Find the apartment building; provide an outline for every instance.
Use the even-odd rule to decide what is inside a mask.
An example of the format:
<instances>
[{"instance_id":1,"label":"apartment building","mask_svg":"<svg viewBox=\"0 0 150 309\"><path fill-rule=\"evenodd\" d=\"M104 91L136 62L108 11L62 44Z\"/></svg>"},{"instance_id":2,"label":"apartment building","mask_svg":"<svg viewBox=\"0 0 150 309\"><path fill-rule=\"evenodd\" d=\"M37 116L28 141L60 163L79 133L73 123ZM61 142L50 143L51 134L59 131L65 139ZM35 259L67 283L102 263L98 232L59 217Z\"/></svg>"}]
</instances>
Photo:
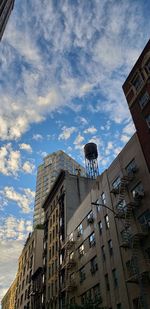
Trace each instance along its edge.
<instances>
[{"instance_id":1,"label":"apartment building","mask_svg":"<svg viewBox=\"0 0 150 309\"><path fill-rule=\"evenodd\" d=\"M79 171L82 176L86 175L85 174L85 169L69 156L65 153L62 151L58 151L49 155L44 158L44 163L39 166L38 168L36 186L35 202L33 224L35 228L37 224L42 224L44 221L44 212L42 208L42 206L43 202L55 181L58 175L61 170L66 170L72 174L76 175Z\"/></svg>"},{"instance_id":2,"label":"apartment building","mask_svg":"<svg viewBox=\"0 0 150 309\"><path fill-rule=\"evenodd\" d=\"M11 285L7 292L3 298L1 303L2 309L15 309L15 304L16 292L17 280L15 279Z\"/></svg>"},{"instance_id":3,"label":"apartment building","mask_svg":"<svg viewBox=\"0 0 150 309\"><path fill-rule=\"evenodd\" d=\"M43 229L35 229L33 233L30 233L27 239L21 254L19 258L18 264L17 281L16 297L15 308L18 309L29 309L33 307L33 297L35 292L32 280L32 277L40 266L41 268L43 264L43 236L44 232ZM39 289L38 293L43 293Z\"/></svg>"},{"instance_id":4,"label":"apartment building","mask_svg":"<svg viewBox=\"0 0 150 309\"><path fill-rule=\"evenodd\" d=\"M107 170L106 170L98 177L94 186L70 219L67 225L67 238L65 243L60 247L63 254L62 262L60 264L60 294L63 299L63 306L60 308L72 308L73 304L82 305L82 308L87 308L86 305L91 305L91 308L122 309L146 309L150 308L150 211L149 203L150 199L150 177L138 138L137 134L134 135Z\"/></svg>"},{"instance_id":5,"label":"apartment building","mask_svg":"<svg viewBox=\"0 0 150 309\"><path fill-rule=\"evenodd\" d=\"M136 63L132 69L123 86L123 90L134 122L141 145L147 164L149 170L150 172L150 40L149 40Z\"/></svg>"},{"instance_id":6,"label":"apartment building","mask_svg":"<svg viewBox=\"0 0 150 309\"><path fill-rule=\"evenodd\" d=\"M0 3L0 39L1 41L2 37L3 34L7 23L12 10L14 6L14 0L1 0Z\"/></svg>"},{"instance_id":7,"label":"apartment building","mask_svg":"<svg viewBox=\"0 0 150 309\"><path fill-rule=\"evenodd\" d=\"M61 308L64 301L63 297L60 293L60 289L61 281L63 280L62 273L60 273L60 266L62 262L63 258L63 251L60 252L60 248L65 241L67 229L67 223L77 208L86 196L90 190L95 180L80 176L81 175L72 175L65 171L61 171L56 180L52 188L43 205L45 215L44 232L44 243L43 264L43 268L44 272L43 277L43 287L42 304L42 308L47 308L56 309Z\"/></svg>"}]
</instances>

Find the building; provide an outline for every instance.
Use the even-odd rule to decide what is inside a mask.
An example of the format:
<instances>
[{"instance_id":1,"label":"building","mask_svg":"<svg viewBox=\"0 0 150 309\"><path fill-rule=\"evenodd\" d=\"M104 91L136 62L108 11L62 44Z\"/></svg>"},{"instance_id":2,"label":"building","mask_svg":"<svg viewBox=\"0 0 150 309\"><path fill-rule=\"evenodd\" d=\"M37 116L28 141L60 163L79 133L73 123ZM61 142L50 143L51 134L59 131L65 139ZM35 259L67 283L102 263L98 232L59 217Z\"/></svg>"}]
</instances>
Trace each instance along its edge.
<instances>
[{"instance_id":1,"label":"building","mask_svg":"<svg viewBox=\"0 0 150 309\"><path fill-rule=\"evenodd\" d=\"M64 255L60 264L60 292L64 300L62 308L75 308L74 304L82 305L82 308L87 308L86 305L91 304L91 308L122 309L150 309L150 206L149 208L150 194L149 185L150 181L150 177L137 135L135 134L106 171L104 171L97 179L92 189L70 219L67 225L67 238L61 249Z\"/></svg>"},{"instance_id":2,"label":"building","mask_svg":"<svg viewBox=\"0 0 150 309\"><path fill-rule=\"evenodd\" d=\"M143 51L140 56L130 73L125 82L123 86L123 90L125 94L127 101L137 132L139 139L147 164L149 170L150 172L150 40L149 40Z\"/></svg>"},{"instance_id":3,"label":"building","mask_svg":"<svg viewBox=\"0 0 150 309\"><path fill-rule=\"evenodd\" d=\"M79 176L81 175L72 175L65 171L61 171L58 176L54 184L43 205L45 215L44 232L44 242L43 265L44 272L43 277L43 285L42 308L51 308L56 309L61 308L64 300L62 295L60 295L60 286L63 279L63 272L60 273L60 266L62 262L63 258L63 250L60 251L61 246L63 246L66 237L67 227L67 223L77 208L86 196L90 190L95 180Z\"/></svg>"},{"instance_id":4,"label":"building","mask_svg":"<svg viewBox=\"0 0 150 309\"><path fill-rule=\"evenodd\" d=\"M62 151L58 151L49 155L44 158L44 163L39 166L38 168L36 186L35 202L33 223L34 227L37 227L35 226L44 222L44 213L42 207L43 202L45 198L56 179L61 169L62 170L66 170L70 172L72 174L77 174L80 169L80 171L81 175L85 175L85 171L83 167L80 165L74 160Z\"/></svg>"},{"instance_id":5,"label":"building","mask_svg":"<svg viewBox=\"0 0 150 309\"><path fill-rule=\"evenodd\" d=\"M16 292L17 280L15 279L7 292L3 298L1 303L2 307L2 309L15 309L15 302Z\"/></svg>"},{"instance_id":6,"label":"building","mask_svg":"<svg viewBox=\"0 0 150 309\"><path fill-rule=\"evenodd\" d=\"M1 41L2 37L3 34L7 23L12 10L14 6L14 0L1 0L0 7L0 39Z\"/></svg>"},{"instance_id":7,"label":"building","mask_svg":"<svg viewBox=\"0 0 150 309\"><path fill-rule=\"evenodd\" d=\"M35 229L33 233L30 233L26 241L25 245L19 258L18 264L17 281L16 298L15 309L25 309L23 308L29 309L31 308L33 301L34 294L35 292L32 280L32 276L35 274L38 269L38 268L43 266L43 236L44 232L43 229Z\"/></svg>"},{"instance_id":8,"label":"building","mask_svg":"<svg viewBox=\"0 0 150 309\"><path fill-rule=\"evenodd\" d=\"M38 267L37 269L32 276L32 282L33 286L32 291L33 291L32 296L32 305L33 309L37 309L41 308L42 300L43 283L42 278L43 280L43 267Z\"/></svg>"}]
</instances>

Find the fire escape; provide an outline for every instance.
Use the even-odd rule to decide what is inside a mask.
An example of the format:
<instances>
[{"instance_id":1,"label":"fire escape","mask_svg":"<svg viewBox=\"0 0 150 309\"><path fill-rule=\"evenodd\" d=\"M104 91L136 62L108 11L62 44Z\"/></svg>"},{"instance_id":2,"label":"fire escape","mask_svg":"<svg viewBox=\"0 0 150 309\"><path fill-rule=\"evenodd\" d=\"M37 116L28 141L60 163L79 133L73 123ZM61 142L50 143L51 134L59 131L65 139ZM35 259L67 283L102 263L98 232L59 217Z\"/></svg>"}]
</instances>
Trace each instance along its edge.
<instances>
[{"instance_id":1,"label":"fire escape","mask_svg":"<svg viewBox=\"0 0 150 309\"><path fill-rule=\"evenodd\" d=\"M141 206L141 203L145 193L140 191L135 194L133 202L125 203L121 205L124 206L117 209L117 214L115 217L121 221L124 227L124 232L123 239L124 239L120 247L124 248L124 250L130 250L131 258L129 262L128 269L128 278L125 282L130 283L138 284L140 293L136 307L138 309L148 309L147 298L148 300L147 289L149 283L150 265L150 261L146 259L143 254L141 244L149 234L149 227L147 223L141 225L136 218L136 209ZM118 197L118 204L125 202L125 198L128 191L128 187L130 183L131 183L135 176L136 170L134 172L122 177L120 183L117 187L112 189L111 193Z\"/></svg>"},{"instance_id":2,"label":"fire escape","mask_svg":"<svg viewBox=\"0 0 150 309\"><path fill-rule=\"evenodd\" d=\"M75 241L72 239L74 238L68 238L66 242L63 247L64 251L64 257L60 270L61 274L63 274L62 277L62 281L60 287L60 294L65 296L65 300L63 304L62 308L67 308L68 303L69 301L69 297L70 293L74 291L77 287L77 283L73 275L72 275L74 268L76 264L75 255L75 251L74 249L75 245Z\"/></svg>"}]
</instances>

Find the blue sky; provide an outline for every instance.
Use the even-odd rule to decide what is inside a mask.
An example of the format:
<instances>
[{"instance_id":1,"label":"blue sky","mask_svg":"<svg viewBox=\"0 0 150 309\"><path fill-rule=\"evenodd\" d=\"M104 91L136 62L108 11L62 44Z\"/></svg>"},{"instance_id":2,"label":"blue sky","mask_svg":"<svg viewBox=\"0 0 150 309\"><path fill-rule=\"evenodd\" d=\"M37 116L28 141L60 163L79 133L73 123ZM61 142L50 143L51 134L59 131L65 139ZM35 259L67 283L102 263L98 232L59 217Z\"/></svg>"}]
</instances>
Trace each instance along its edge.
<instances>
[{"instance_id":1,"label":"blue sky","mask_svg":"<svg viewBox=\"0 0 150 309\"><path fill-rule=\"evenodd\" d=\"M96 142L99 150L99 166L100 172L108 166L133 134L134 128L122 89L122 85L139 55L149 38L150 21L148 13L150 9L149 1L82 0L46 0L42 1L16 0L14 8L2 40L0 44L0 99L0 213L1 264L0 277L0 292L2 297L14 278L17 266L17 260L28 232L31 232L32 224L35 184L37 166L41 163L46 154L62 149L82 164L84 164L83 145L90 141Z\"/></svg>"}]
</instances>

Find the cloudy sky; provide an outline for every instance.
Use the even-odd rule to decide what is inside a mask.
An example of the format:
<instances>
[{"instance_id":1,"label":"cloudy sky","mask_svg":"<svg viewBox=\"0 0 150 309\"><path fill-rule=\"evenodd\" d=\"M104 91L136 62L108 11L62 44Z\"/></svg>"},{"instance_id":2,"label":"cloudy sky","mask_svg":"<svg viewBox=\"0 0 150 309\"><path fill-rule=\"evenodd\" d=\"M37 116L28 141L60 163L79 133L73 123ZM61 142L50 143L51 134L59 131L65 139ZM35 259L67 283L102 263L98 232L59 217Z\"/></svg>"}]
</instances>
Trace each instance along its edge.
<instances>
[{"instance_id":1,"label":"cloudy sky","mask_svg":"<svg viewBox=\"0 0 150 309\"><path fill-rule=\"evenodd\" d=\"M27 234L31 231L32 225L35 184L37 166L41 163L46 154L62 149L82 164L84 164L83 145L90 141L96 142L99 150L99 167L100 171L104 170L112 161L135 131L122 90L122 85L136 60L149 38L150 21L149 16L150 5L149 1L135 0L42 0L16 0L14 8L2 40L0 44L0 213L0 253L0 295L4 295L8 287L14 278L17 267L17 259L20 253Z\"/></svg>"}]
</instances>

